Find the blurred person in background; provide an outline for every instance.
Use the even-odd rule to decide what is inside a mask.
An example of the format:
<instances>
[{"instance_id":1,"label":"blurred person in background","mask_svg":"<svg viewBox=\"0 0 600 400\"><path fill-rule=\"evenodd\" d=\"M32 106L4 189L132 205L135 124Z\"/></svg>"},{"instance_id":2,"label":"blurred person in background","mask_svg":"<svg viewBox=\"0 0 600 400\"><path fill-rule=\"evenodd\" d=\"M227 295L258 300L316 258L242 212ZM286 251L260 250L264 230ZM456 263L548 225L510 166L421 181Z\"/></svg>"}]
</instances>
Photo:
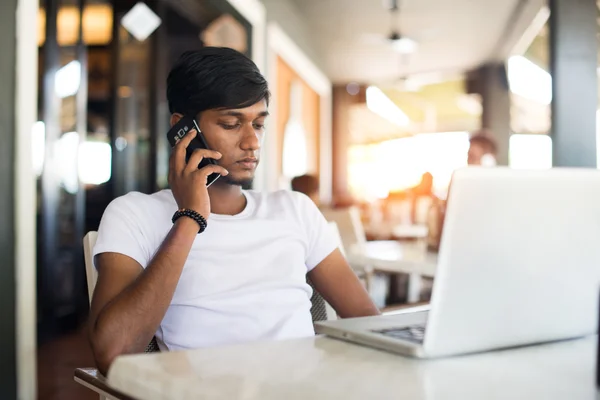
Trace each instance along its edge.
<instances>
[{"instance_id":1,"label":"blurred person in background","mask_svg":"<svg viewBox=\"0 0 600 400\"><path fill-rule=\"evenodd\" d=\"M487 166L491 167L496 165L497 149L497 144L491 133L485 130L481 130L470 137L470 144L468 152L467 164L470 166Z\"/></svg>"},{"instance_id":2,"label":"blurred person in background","mask_svg":"<svg viewBox=\"0 0 600 400\"><path fill-rule=\"evenodd\" d=\"M423 204L425 208L424 211L427 215L427 210L436 198L433 192L433 175L429 172L425 172L422 176L420 183L409 191L411 198L411 219L413 224L421 224L426 223L427 216L420 212Z\"/></svg>"},{"instance_id":3,"label":"blurred person in background","mask_svg":"<svg viewBox=\"0 0 600 400\"><path fill-rule=\"evenodd\" d=\"M410 190L414 197L421 197L423 196L428 197L433 196L433 176L430 172L426 172L422 175L420 183L416 186L410 189Z\"/></svg>"},{"instance_id":4,"label":"blurred person in background","mask_svg":"<svg viewBox=\"0 0 600 400\"><path fill-rule=\"evenodd\" d=\"M319 185L320 185L318 177L308 174L299 176L295 177L291 180L291 187L292 191L298 192L302 193L307 196L320 208L319 189Z\"/></svg>"}]
</instances>

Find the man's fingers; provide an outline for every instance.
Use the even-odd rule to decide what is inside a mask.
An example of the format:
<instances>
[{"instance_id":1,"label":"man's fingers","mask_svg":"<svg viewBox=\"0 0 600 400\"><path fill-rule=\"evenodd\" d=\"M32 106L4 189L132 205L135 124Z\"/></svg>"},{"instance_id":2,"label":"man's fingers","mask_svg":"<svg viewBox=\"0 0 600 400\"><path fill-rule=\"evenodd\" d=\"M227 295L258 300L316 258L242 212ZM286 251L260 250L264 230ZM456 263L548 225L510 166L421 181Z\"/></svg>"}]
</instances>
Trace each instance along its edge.
<instances>
[{"instance_id":1,"label":"man's fingers","mask_svg":"<svg viewBox=\"0 0 600 400\"><path fill-rule=\"evenodd\" d=\"M206 180L208 176L214 173L216 173L225 176L229 174L229 172L224 168L218 165L215 165L211 164L210 166L209 164L196 172Z\"/></svg>"},{"instance_id":2,"label":"man's fingers","mask_svg":"<svg viewBox=\"0 0 600 400\"><path fill-rule=\"evenodd\" d=\"M179 142L177 142L173 149L170 160L170 168L177 173L179 173L185 169L186 162L185 161L186 154L186 150L192 140L196 137L197 133L195 129L191 129Z\"/></svg>"},{"instance_id":3,"label":"man's fingers","mask_svg":"<svg viewBox=\"0 0 600 400\"><path fill-rule=\"evenodd\" d=\"M195 172L193 171L197 170L199 165L204 158L211 158L217 160L223 156L219 152L211 150L203 149L196 149L190 157L186 166L185 171L188 173Z\"/></svg>"}]
</instances>

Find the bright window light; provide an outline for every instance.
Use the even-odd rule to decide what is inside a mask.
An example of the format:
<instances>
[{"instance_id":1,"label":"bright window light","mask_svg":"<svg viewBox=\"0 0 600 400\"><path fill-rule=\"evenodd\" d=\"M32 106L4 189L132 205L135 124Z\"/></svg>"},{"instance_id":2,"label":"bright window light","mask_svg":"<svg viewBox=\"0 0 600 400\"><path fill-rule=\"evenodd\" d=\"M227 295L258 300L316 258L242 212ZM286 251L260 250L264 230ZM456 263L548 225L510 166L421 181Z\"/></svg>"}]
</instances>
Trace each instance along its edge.
<instances>
[{"instance_id":1,"label":"bright window light","mask_svg":"<svg viewBox=\"0 0 600 400\"><path fill-rule=\"evenodd\" d=\"M377 86L369 86L366 91L366 101L368 109L373 112L399 126L409 126L410 120L406 114L382 91Z\"/></svg>"},{"instance_id":2,"label":"bright window light","mask_svg":"<svg viewBox=\"0 0 600 400\"><path fill-rule=\"evenodd\" d=\"M81 144L79 150L78 168L80 181L84 184L89 184L98 185L107 182L111 176L111 169L112 153L110 144L103 142L86 141Z\"/></svg>"},{"instance_id":3,"label":"bright window light","mask_svg":"<svg viewBox=\"0 0 600 400\"><path fill-rule=\"evenodd\" d=\"M469 143L469 135L465 132L445 132L443 133L420 134L412 137L390 140L377 144L351 146L349 153L349 178L350 188L354 196L362 200L369 201L387 197L390 192L402 191L418 185L424 172L430 172L434 178L434 190L440 197L444 197L454 170L466 166Z\"/></svg>"},{"instance_id":4,"label":"bright window light","mask_svg":"<svg viewBox=\"0 0 600 400\"><path fill-rule=\"evenodd\" d=\"M294 80L291 85L289 96L290 104L289 106L290 114L284 130L282 164L284 178L291 179L296 176L305 175L308 171L308 157L306 132L302 123L303 101L303 91L300 81Z\"/></svg>"},{"instance_id":5,"label":"bright window light","mask_svg":"<svg viewBox=\"0 0 600 400\"><path fill-rule=\"evenodd\" d=\"M292 121L287 124L284 136L283 153L282 157L283 163L283 173L287 178L291 178L302 175L307 173L307 147L305 133L301 124L296 121Z\"/></svg>"},{"instance_id":6,"label":"bright window light","mask_svg":"<svg viewBox=\"0 0 600 400\"><path fill-rule=\"evenodd\" d=\"M34 125L32 131L32 147L33 169L37 177L41 176L43 171L45 154L45 125L43 121L37 121Z\"/></svg>"},{"instance_id":7,"label":"bright window light","mask_svg":"<svg viewBox=\"0 0 600 400\"><path fill-rule=\"evenodd\" d=\"M80 143L80 135L76 132L67 132L61 136L59 140L55 143L56 164L56 169L62 185L67 192L74 194L79 190L80 183L85 184L97 185L107 182L111 177L112 150L110 144L104 142L86 141Z\"/></svg>"},{"instance_id":8,"label":"bright window light","mask_svg":"<svg viewBox=\"0 0 600 400\"><path fill-rule=\"evenodd\" d=\"M550 104L552 97L552 79L550 74L523 56L511 56L508 61L508 77L510 89L513 93L533 101L543 104Z\"/></svg>"},{"instance_id":9,"label":"bright window light","mask_svg":"<svg viewBox=\"0 0 600 400\"><path fill-rule=\"evenodd\" d=\"M55 76L55 89L56 95L60 98L64 98L75 95L79 89L81 81L81 64L76 60L70 62L58 70Z\"/></svg>"},{"instance_id":10,"label":"bright window light","mask_svg":"<svg viewBox=\"0 0 600 400\"><path fill-rule=\"evenodd\" d=\"M548 169L552 167L552 140L548 135L534 134L513 134L510 139L509 146L509 164L511 168L518 169Z\"/></svg>"},{"instance_id":11,"label":"bright window light","mask_svg":"<svg viewBox=\"0 0 600 400\"><path fill-rule=\"evenodd\" d=\"M79 187L79 183L77 171L77 162L79 143L79 134L76 132L69 132L62 135L59 140L55 143L56 165L57 169L62 185L67 192L73 194L77 193Z\"/></svg>"}]
</instances>

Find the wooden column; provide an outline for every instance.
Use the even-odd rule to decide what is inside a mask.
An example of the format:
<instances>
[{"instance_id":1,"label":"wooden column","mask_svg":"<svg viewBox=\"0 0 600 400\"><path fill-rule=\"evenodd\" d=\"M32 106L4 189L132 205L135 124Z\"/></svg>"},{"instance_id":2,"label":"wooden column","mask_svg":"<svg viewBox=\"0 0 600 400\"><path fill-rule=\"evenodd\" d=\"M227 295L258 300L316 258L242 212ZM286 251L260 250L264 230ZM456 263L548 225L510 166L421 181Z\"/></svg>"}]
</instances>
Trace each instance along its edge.
<instances>
[{"instance_id":1,"label":"wooden column","mask_svg":"<svg viewBox=\"0 0 600 400\"><path fill-rule=\"evenodd\" d=\"M345 85L334 85L332 93L333 104L332 111L333 116L332 121L332 157L333 161L332 170L333 179L332 186L334 206L343 206L348 204L351 200L351 196L348 183L348 151L351 145L350 130L350 106L365 102L365 87L360 88L358 94L353 95L349 94Z\"/></svg>"}]
</instances>

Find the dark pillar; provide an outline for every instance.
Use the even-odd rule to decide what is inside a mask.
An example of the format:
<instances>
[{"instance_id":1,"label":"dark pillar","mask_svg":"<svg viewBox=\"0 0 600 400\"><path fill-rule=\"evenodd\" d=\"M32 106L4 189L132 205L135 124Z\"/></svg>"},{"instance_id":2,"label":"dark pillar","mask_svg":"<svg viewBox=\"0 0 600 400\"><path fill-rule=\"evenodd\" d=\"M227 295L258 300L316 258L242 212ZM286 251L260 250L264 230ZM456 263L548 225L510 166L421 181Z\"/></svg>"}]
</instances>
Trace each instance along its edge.
<instances>
[{"instance_id":1,"label":"dark pillar","mask_svg":"<svg viewBox=\"0 0 600 400\"><path fill-rule=\"evenodd\" d=\"M482 101L482 119L481 124L483 129L489 130L497 142L498 150L497 161L499 165L508 165L508 160L509 142L511 133L510 100L510 95L506 73L506 68L504 64L488 64L481 67L478 72L479 85L478 86Z\"/></svg>"},{"instance_id":2,"label":"dark pillar","mask_svg":"<svg viewBox=\"0 0 600 400\"><path fill-rule=\"evenodd\" d=\"M2 52L0 60L0 115L0 250L2 261L0 265L0 340L0 398L7 399L17 399L16 330L15 245L15 200L13 195L15 191L15 156L16 150L15 131L16 127L15 114L16 87L15 83L16 45L16 20L17 0L1 0L0 5L0 48Z\"/></svg>"},{"instance_id":3,"label":"dark pillar","mask_svg":"<svg viewBox=\"0 0 600 400\"><path fill-rule=\"evenodd\" d=\"M553 166L586 167L595 168L597 163L596 152L596 114L598 97L597 74L597 19L598 12L596 0L550 0L550 64L553 81L552 121L553 159Z\"/></svg>"}]
</instances>

